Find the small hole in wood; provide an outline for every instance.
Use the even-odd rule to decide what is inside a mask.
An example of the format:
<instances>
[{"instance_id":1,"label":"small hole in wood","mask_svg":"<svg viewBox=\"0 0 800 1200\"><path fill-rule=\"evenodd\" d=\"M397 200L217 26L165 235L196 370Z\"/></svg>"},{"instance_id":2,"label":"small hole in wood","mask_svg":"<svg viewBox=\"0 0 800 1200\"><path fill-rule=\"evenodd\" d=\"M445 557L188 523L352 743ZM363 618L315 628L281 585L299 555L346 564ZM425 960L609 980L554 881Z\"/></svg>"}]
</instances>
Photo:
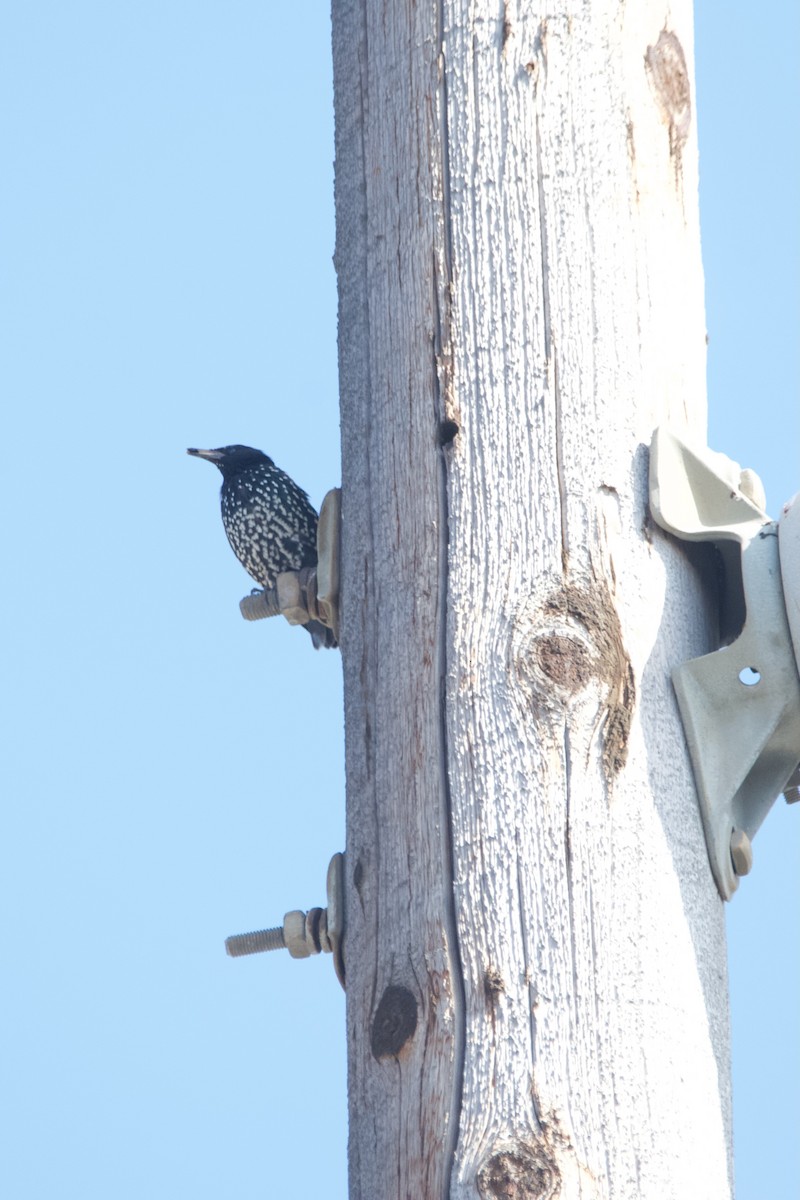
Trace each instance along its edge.
<instances>
[{"instance_id":1,"label":"small hole in wood","mask_svg":"<svg viewBox=\"0 0 800 1200\"><path fill-rule=\"evenodd\" d=\"M449 420L445 420L440 423L438 432L439 440L439 444L443 446L451 444L459 431L459 427L456 422Z\"/></svg>"}]
</instances>

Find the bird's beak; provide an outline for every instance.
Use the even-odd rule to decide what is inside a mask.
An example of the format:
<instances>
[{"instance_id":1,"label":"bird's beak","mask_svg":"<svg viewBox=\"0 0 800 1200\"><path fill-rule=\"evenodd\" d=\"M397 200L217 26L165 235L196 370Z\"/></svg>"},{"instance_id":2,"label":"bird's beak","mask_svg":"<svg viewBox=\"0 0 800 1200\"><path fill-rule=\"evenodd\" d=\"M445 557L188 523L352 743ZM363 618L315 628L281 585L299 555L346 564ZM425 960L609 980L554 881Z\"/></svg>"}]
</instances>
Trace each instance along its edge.
<instances>
[{"instance_id":1,"label":"bird's beak","mask_svg":"<svg viewBox=\"0 0 800 1200\"><path fill-rule=\"evenodd\" d=\"M189 448L186 453L212 462L217 463L223 460L224 454L219 450L209 450Z\"/></svg>"}]
</instances>

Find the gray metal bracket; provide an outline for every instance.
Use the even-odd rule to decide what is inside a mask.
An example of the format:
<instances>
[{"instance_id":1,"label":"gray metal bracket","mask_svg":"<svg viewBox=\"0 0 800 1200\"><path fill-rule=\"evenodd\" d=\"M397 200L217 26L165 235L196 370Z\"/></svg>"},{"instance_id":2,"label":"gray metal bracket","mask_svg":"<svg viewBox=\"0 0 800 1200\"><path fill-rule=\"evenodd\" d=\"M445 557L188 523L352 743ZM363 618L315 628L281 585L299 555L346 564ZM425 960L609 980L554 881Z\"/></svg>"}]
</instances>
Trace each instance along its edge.
<instances>
[{"instance_id":1,"label":"gray metal bracket","mask_svg":"<svg viewBox=\"0 0 800 1200\"><path fill-rule=\"evenodd\" d=\"M726 569L724 606L732 625L739 628L736 637L713 652L675 667L672 677L691 758L712 872L722 899L729 899L752 864L751 841L779 793L786 788L787 799L796 799L800 755L800 679L797 662L800 657L800 504L789 504L780 523L772 522L764 511L764 494L758 477L724 456L686 445L663 427L653 435L650 463L650 509L659 526L683 540L713 542L722 554Z\"/></svg>"}]
</instances>

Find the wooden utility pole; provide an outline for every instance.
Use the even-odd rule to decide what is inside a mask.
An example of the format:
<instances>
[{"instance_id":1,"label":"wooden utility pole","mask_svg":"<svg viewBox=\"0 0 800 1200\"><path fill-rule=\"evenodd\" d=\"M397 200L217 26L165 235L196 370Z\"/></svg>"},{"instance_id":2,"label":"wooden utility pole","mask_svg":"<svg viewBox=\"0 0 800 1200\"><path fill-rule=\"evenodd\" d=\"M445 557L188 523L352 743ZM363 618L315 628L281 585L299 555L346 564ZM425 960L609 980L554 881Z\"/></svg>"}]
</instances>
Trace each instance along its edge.
<instances>
[{"instance_id":1,"label":"wooden utility pole","mask_svg":"<svg viewBox=\"0 0 800 1200\"><path fill-rule=\"evenodd\" d=\"M334 0L337 243L343 462L343 628L348 806L346 932L351 1196L366 1200L464 1200L475 1197L723 1198L731 1188L729 1044L723 911L709 869L691 773L670 680L672 665L709 649L716 617L710 579L647 516L648 447L654 426L667 422L682 436L705 440L705 333L698 219L691 4L629 0L555 4L445 0Z\"/></svg>"}]
</instances>

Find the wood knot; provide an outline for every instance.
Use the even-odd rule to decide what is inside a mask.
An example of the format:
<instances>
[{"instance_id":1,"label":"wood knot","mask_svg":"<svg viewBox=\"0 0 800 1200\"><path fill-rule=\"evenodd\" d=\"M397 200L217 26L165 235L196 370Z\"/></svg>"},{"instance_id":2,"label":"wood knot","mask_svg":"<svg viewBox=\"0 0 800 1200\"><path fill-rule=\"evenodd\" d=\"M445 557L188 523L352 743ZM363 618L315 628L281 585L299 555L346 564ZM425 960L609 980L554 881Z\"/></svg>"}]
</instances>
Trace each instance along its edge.
<instances>
[{"instance_id":1,"label":"wood knot","mask_svg":"<svg viewBox=\"0 0 800 1200\"><path fill-rule=\"evenodd\" d=\"M506 989L505 981L501 973L498 968L490 964L485 970L484 975L484 994L487 1001L490 1005L494 1003L499 995L505 993Z\"/></svg>"},{"instance_id":2,"label":"wood knot","mask_svg":"<svg viewBox=\"0 0 800 1200\"><path fill-rule=\"evenodd\" d=\"M361 857L356 859L352 877L353 886L363 907L364 903L364 898L362 894L362 890L364 883L365 869Z\"/></svg>"},{"instance_id":3,"label":"wood knot","mask_svg":"<svg viewBox=\"0 0 800 1200\"><path fill-rule=\"evenodd\" d=\"M587 647L576 636L554 633L542 636L535 641L534 650L540 670L558 687L566 693L574 693L583 688L593 675L591 655Z\"/></svg>"},{"instance_id":4,"label":"wood knot","mask_svg":"<svg viewBox=\"0 0 800 1200\"><path fill-rule=\"evenodd\" d=\"M645 66L655 95L669 128L670 154L678 160L689 133L691 120L691 91L687 66L683 49L677 35L663 28L655 45L648 46L645 56Z\"/></svg>"},{"instance_id":5,"label":"wood knot","mask_svg":"<svg viewBox=\"0 0 800 1200\"><path fill-rule=\"evenodd\" d=\"M539 711L552 713L560 719L590 688L599 689L601 706L605 710L602 722L604 768L609 779L623 767L627 756L627 744L635 701L635 684L633 670L623 644L620 624L607 583L594 579L585 587L568 584L554 592L539 606L526 605L518 616L512 639L512 668L520 691L526 693Z\"/></svg>"},{"instance_id":6,"label":"wood knot","mask_svg":"<svg viewBox=\"0 0 800 1200\"><path fill-rule=\"evenodd\" d=\"M417 1021L417 1002L412 992L403 985L390 985L385 990L380 1000L372 1022L371 1039L371 1049L375 1058L396 1057L415 1032Z\"/></svg>"},{"instance_id":7,"label":"wood knot","mask_svg":"<svg viewBox=\"0 0 800 1200\"><path fill-rule=\"evenodd\" d=\"M481 1200L552 1200L559 1195L561 1184L561 1177L553 1155L546 1147L519 1142L513 1145L496 1149L480 1168L477 1178L478 1190Z\"/></svg>"},{"instance_id":8,"label":"wood knot","mask_svg":"<svg viewBox=\"0 0 800 1200\"><path fill-rule=\"evenodd\" d=\"M459 426L454 420L446 419L440 422L438 429L438 441L440 446L445 447L451 445L459 431Z\"/></svg>"}]
</instances>

